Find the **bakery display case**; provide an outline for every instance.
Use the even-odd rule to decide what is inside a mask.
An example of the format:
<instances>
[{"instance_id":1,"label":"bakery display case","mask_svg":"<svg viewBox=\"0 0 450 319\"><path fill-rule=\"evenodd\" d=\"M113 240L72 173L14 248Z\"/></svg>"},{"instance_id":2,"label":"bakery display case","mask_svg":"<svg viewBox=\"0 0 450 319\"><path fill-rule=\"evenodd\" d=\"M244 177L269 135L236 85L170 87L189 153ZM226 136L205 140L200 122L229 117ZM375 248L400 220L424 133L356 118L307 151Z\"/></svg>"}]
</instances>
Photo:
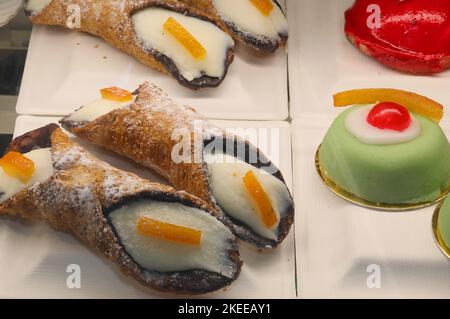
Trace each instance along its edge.
<instances>
[{"instance_id":1,"label":"bakery display case","mask_svg":"<svg viewBox=\"0 0 450 319\"><path fill-rule=\"evenodd\" d=\"M450 213L448 195L450 188L450 123L448 113L450 5L446 1L336 0L101 0L10 0L0 3L0 223L0 298L201 298L212 299L409 298L450 298Z\"/></svg>"},{"instance_id":2,"label":"bakery display case","mask_svg":"<svg viewBox=\"0 0 450 319\"><path fill-rule=\"evenodd\" d=\"M21 1L8 1L1 4L0 11L0 116L0 152L2 154L11 139L17 114L15 110L25 63L30 35L32 26L21 9Z\"/></svg>"}]
</instances>

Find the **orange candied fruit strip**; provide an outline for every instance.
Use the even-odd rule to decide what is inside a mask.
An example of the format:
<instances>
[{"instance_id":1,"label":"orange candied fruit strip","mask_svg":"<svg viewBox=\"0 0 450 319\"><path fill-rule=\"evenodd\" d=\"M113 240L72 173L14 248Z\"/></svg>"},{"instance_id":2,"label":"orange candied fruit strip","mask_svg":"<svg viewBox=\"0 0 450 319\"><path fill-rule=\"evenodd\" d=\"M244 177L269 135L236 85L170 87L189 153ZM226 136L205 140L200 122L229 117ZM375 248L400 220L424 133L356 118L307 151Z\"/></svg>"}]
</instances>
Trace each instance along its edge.
<instances>
[{"instance_id":1,"label":"orange candied fruit strip","mask_svg":"<svg viewBox=\"0 0 450 319\"><path fill-rule=\"evenodd\" d=\"M265 16L269 16L270 14L274 8L274 6L271 0L250 0L255 7Z\"/></svg>"},{"instance_id":2,"label":"orange candied fruit strip","mask_svg":"<svg viewBox=\"0 0 450 319\"><path fill-rule=\"evenodd\" d=\"M18 152L12 151L7 153L4 157L0 159L0 165L3 169L6 174L12 177L18 178L20 180L24 183L26 183L30 180L33 175L35 171L35 166L34 162L20 153Z\"/></svg>"},{"instance_id":3,"label":"orange candied fruit strip","mask_svg":"<svg viewBox=\"0 0 450 319\"><path fill-rule=\"evenodd\" d=\"M278 218L274 210L270 200L254 173L250 169L243 178L244 184L251 196L255 201L260 211L261 217L264 223L267 228L271 228L278 222Z\"/></svg>"},{"instance_id":4,"label":"orange candied fruit strip","mask_svg":"<svg viewBox=\"0 0 450 319\"><path fill-rule=\"evenodd\" d=\"M411 92L394 89L381 89L378 88L374 89L359 89L341 92L334 95L333 98L335 107L340 107L358 104L371 104L381 102L394 102L407 108L411 112L417 113L430 119L437 123L439 123L443 116L443 106L435 101L423 96Z\"/></svg>"},{"instance_id":5,"label":"orange candied fruit strip","mask_svg":"<svg viewBox=\"0 0 450 319\"><path fill-rule=\"evenodd\" d=\"M186 244L197 246L201 243L202 232L199 230L191 228L168 223L156 220L152 218L140 216L138 220L137 225L137 230L139 234L146 236L164 240L169 241Z\"/></svg>"},{"instance_id":6,"label":"orange candied fruit strip","mask_svg":"<svg viewBox=\"0 0 450 319\"><path fill-rule=\"evenodd\" d=\"M207 53L206 49L202 45L193 35L178 22L174 18L170 17L166 21L163 26L166 31L167 31L181 43L190 53L196 60L202 60L206 57Z\"/></svg>"},{"instance_id":7,"label":"orange candied fruit strip","mask_svg":"<svg viewBox=\"0 0 450 319\"><path fill-rule=\"evenodd\" d=\"M129 91L116 87L110 87L108 88L104 88L100 90L101 96L105 99L118 102L127 102L131 100L132 100L133 96L132 95Z\"/></svg>"}]
</instances>

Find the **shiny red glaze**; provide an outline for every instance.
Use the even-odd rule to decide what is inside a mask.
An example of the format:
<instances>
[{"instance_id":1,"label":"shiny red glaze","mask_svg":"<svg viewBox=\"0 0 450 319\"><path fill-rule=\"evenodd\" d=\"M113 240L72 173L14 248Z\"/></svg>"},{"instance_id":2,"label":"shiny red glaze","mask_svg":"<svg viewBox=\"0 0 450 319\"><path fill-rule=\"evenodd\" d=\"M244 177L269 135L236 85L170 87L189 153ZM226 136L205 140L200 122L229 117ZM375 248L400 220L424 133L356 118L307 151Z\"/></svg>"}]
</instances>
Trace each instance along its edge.
<instances>
[{"instance_id":1,"label":"shiny red glaze","mask_svg":"<svg viewBox=\"0 0 450 319\"><path fill-rule=\"evenodd\" d=\"M387 66L401 71L420 74L437 73L450 68L450 0L356 0L352 8L346 11L345 16L346 20L345 31L351 42L361 50ZM381 13L380 28L372 28L368 27L367 21L373 21L373 11L367 12L369 5L378 5Z\"/></svg>"},{"instance_id":2,"label":"shiny red glaze","mask_svg":"<svg viewBox=\"0 0 450 319\"><path fill-rule=\"evenodd\" d=\"M407 129L411 124L411 116L408 110L404 107L396 103L390 102L383 102L374 106L369 113L367 117L367 122L373 126L382 129L389 129L399 131L403 131Z\"/></svg>"}]
</instances>

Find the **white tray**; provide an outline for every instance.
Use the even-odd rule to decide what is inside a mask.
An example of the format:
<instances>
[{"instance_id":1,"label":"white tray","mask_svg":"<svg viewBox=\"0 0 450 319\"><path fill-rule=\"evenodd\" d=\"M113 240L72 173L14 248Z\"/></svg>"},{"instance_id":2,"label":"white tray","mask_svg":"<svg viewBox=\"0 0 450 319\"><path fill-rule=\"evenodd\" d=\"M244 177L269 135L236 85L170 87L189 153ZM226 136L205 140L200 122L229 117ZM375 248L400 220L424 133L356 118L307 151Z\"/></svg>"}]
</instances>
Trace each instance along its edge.
<instances>
[{"instance_id":1,"label":"white tray","mask_svg":"<svg viewBox=\"0 0 450 319\"><path fill-rule=\"evenodd\" d=\"M109 262L93 253L69 235L54 231L44 223L16 221L4 218L0 224L0 270L2 277L0 284L0 298L7 298L154 298L175 296L160 294L141 287L132 280L121 275ZM241 253L244 263L241 275L236 282L225 290L210 294L205 297L238 298L291 298L296 297L295 274L294 228L291 233L279 249L271 253L260 253L245 245L241 245ZM279 132L278 142L273 144L284 156L280 157L279 166L291 186L291 149L289 124L282 122L244 122L218 121L217 124L226 128L269 128ZM153 178L152 174L128 161L90 145L88 149L98 157L119 168L136 173L144 177ZM52 122L57 122L58 118L25 116L20 116L16 123L15 136ZM78 264L81 268L81 289L66 289L66 267L70 264Z\"/></svg>"},{"instance_id":2,"label":"white tray","mask_svg":"<svg viewBox=\"0 0 450 319\"><path fill-rule=\"evenodd\" d=\"M290 94L291 99L290 110L291 117L295 118L303 115L319 113L328 114L332 108L332 94L342 90L370 87L382 87L403 89L426 95L450 107L450 96L447 91L450 86L450 70L434 76L421 76L409 75L392 70L364 55L358 50L346 39L344 31L344 11L353 5L354 0L288 0L287 4L290 27L289 60L289 72Z\"/></svg>"},{"instance_id":3,"label":"white tray","mask_svg":"<svg viewBox=\"0 0 450 319\"><path fill-rule=\"evenodd\" d=\"M334 117L337 113L326 117L322 114L303 116L293 121L293 154L296 207L296 237L298 285L299 297L307 298L450 298L450 264L434 242L431 227L431 220L434 207L403 213L386 213L363 208L349 203L339 198L324 186L315 169L315 153ZM381 288L368 288L366 281L371 274L367 272L367 267L372 264L379 265L381 272ZM444 121L443 126L450 137L450 123Z\"/></svg>"},{"instance_id":4,"label":"white tray","mask_svg":"<svg viewBox=\"0 0 450 319\"><path fill-rule=\"evenodd\" d=\"M180 86L173 78L148 68L130 56L123 53L96 37L78 32L73 32L59 28L43 26L34 26L30 42L27 60L16 110L18 114L37 115L65 115L90 101L98 98L100 88L116 85L133 91L142 82L151 81L163 89L173 98L187 105L194 106L209 118L249 120L285 120L288 116L287 61L287 55L282 49L273 56L257 57L241 47L237 49L235 59L224 82L217 88L193 91Z\"/></svg>"}]
</instances>

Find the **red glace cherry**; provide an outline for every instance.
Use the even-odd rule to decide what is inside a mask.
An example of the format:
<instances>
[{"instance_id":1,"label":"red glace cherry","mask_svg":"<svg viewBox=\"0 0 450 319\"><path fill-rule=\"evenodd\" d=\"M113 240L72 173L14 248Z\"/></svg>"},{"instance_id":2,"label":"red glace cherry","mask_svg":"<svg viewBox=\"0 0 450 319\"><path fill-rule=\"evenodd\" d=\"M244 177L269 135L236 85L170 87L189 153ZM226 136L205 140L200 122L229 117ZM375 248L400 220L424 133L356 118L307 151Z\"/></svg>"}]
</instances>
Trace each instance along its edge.
<instances>
[{"instance_id":1,"label":"red glace cherry","mask_svg":"<svg viewBox=\"0 0 450 319\"><path fill-rule=\"evenodd\" d=\"M396 103L390 102L383 102L374 106L369 113L367 117L367 122L373 126L382 129L389 129L401 132L405 130L410 126L411 122L411 116L408 110L403 106Z\"/></svg>"}]
</instances>

